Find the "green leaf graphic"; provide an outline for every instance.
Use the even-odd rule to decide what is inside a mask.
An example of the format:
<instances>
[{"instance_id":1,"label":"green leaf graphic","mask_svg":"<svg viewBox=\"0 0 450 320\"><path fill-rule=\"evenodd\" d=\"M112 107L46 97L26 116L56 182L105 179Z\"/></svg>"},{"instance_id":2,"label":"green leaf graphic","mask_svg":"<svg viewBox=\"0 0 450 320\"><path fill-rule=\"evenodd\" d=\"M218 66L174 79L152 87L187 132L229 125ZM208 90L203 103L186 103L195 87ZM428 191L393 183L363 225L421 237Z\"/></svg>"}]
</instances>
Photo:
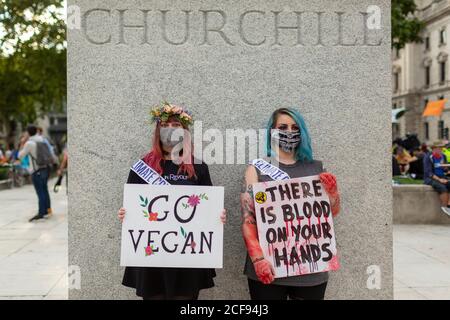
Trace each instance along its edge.
<instances>
[{"instance_id":1,"label":"green leaf graphic","mask_svg":"<svg viewBox=\"0 0 450 320\"><path fill-rule=\"evenodd\" d=\"M182 228L184 227L180 227L182 235L185 237L186 237L186 234L184 229Z\"/></svg>"}]
</instances>

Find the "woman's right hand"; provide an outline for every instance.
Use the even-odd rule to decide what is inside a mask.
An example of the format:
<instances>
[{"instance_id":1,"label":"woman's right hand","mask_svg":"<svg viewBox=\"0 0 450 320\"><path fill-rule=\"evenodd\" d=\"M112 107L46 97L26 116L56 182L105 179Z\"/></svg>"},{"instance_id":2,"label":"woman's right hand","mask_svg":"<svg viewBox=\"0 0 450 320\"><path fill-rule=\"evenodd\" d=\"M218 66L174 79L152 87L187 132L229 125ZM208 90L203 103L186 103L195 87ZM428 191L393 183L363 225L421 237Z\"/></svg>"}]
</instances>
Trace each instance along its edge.
<instances>
[{"instance_id":1,"label":"woman's right hand","mask_svg":"<svg viewBox=\"0 0 450 320\"><path fill-rule=\"evenodd\" d=\"M275 272L273 267L269 261L265 259L263 259L257 261L253 263L255 271L256 274L259 280L264 284L269 284L273 282L274 278Z\"/></svg>"},{"instance_id":2,"label":"woman's right hand","mask_svg":"<svg viewBox=\"0 0 450 320\"><path fill-rule=\"evenodd\" d=\"M125 208L120 208L118 212L118 217L121 223L122 221L123 223L123 220L125 216L126 211Z\"/></svg>"}]
</instances>

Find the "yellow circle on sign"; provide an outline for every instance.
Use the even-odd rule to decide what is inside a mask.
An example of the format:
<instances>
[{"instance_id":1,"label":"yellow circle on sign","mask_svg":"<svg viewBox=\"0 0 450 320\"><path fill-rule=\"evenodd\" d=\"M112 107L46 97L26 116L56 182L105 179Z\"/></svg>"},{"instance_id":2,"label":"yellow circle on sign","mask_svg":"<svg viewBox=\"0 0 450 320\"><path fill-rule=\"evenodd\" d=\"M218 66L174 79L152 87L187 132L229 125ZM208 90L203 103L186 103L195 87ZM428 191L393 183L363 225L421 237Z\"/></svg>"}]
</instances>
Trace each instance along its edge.
<instances>
[{"instance_id":1,"label":"yellow circle on sign","mask_svg":"<svg viewBox=\"0 0 450 320\"><path fill-rule=\"evenodd\" d=\"M260 204L264 203L267 199L267 196L265 192L258 192L255 196L255 198L256 202Z\"/></svg>"}]
</instances>

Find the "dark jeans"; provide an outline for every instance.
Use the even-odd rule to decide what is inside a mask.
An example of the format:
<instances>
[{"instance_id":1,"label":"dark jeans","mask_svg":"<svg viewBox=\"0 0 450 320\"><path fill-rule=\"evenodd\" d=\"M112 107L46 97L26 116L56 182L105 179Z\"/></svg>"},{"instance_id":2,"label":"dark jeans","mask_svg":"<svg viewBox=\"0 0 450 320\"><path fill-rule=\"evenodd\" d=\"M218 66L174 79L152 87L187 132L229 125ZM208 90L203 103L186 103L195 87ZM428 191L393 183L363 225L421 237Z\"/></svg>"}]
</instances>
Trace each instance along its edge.
<instances>
[{"instance_id":1,"label":"dark jeans","mask_svg":"<svg viewBox=\"0 0 450 320\"><path fill-rule=\"evenodd\" d=\"M38 213L41 217L47 214L47 210L51 207L50 198L48 188L49 169L40 169L32 174L32 181L38 197L39 209Z\"/></svg>"},{"instance_id":2,"label":"dark jeans","mask_svg":"<svg viewBox=\"0 0 450 320\"><path fill-rule=\"evenodd\" d=\"M447 183L445 184L439 182L435 180L432 180L430 183L430 184L433 188L436 191L440 194L445 193L450 191L450 180L447 180ZM443 178L446 179L448 178Z\"/></svg>"},{"instance_id":3,"label":"dark jeans","mask_svg":"<svg viewBox=\"0 0 450 320\"><path fill-rule=\"evenodd\" d=\"M253 279L248 278L248 282L250 294L252 300L286 300L289 298L292 300L323 300L328 282L315 286L303 287L299 287L282 285L278 285L270 284L266 285L259 281L251 280Z\"/></svg>"}]
</instances>

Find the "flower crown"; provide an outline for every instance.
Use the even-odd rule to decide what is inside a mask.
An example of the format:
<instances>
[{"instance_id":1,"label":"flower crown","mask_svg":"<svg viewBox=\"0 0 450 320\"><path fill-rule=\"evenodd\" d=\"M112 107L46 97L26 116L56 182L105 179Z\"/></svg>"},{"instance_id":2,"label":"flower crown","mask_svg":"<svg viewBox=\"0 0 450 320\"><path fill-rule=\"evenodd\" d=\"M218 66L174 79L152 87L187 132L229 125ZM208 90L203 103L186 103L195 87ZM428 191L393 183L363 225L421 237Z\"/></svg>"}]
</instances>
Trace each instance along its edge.
<instances>
[{"instance_id":1,"label":"flower crown","mask_svg":"<svg viewBox=\"0 0 450 320\"><path fill-rule=\"evenodd\" d=\"M193 124L193 119L191 113L184 108L176 105L170 104L167 102L163 102L162 105L155 106L151 111L150 114L152 118L152 122L156 122L158 123L162 121L164 122L168 120L172 116L176 118L184 126L189 126Z\"/></svg>"}]
</instances>

